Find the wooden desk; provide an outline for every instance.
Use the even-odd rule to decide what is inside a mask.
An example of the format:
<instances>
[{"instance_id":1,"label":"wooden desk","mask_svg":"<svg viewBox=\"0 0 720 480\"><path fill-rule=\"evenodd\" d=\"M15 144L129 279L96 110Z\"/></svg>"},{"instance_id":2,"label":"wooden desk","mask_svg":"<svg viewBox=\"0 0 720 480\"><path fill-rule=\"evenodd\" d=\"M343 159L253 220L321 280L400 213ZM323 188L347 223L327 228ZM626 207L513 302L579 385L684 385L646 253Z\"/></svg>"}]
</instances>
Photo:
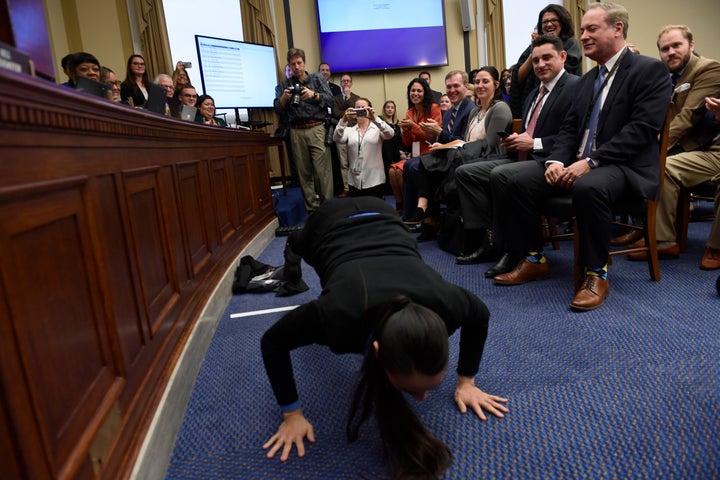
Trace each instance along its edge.
<instances>
[{"instance_id":1,"label":"wooden desk","mask_svg":"<svg viewBox=\"0 0 720 480\"><path fill-rule=\"evenodd\" d=\"M4 294L0 300L0 449L5 478L127 478L145 433L181 349L212 290L244 245L274 218L268 172L268 134L192 124L132 109L43 81L0 70L0 280Z\"/></svg>"}]
</instances>

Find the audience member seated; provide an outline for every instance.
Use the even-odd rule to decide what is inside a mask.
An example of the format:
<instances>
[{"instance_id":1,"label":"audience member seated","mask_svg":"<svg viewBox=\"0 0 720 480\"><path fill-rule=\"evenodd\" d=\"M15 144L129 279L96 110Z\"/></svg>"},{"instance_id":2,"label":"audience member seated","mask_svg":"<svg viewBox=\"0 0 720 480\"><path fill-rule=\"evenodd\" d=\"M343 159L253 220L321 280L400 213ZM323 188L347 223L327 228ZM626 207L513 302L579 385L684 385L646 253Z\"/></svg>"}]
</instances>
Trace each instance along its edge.
<instances>
[{"instance_id":1,"label":"audience member seated","mask_svg":"<svg viewBox=\"0 0 720 480\"><path fill-rule=\"evenodd\" d=\"M428 86L431 86L431 75L430 73L426 71L422 71L418 76L418 77L423 79L427 82ZM434 103L438 103L439 104L442 93L431 89L430 91L432 95L433 101Z\"/></svg>"},{"instance_id":2,"label":"audience member seated","mask_svg":"<svg viewBox=\"0 0 720 480\"><path fill-rule=\"evenodd\" d=\"M141 55L135 54L129 57L127 64L126 77L121 86L121 98L123 102L135 107L142 107L147 100L148 95L147 86L150 82L146 69L146 65L144 59Z\"/></svg>"},{"instance_id":3,"label":"audience member seated","mask_svg":"<svg viewBox=\"0 0 720 480\"><path fill-rule=\"evenodd\" d=\"M382 144L384 140L392 139L394 134L393 128L376 115L371 103L368 99L359 97L353 108L348 108L336 127L333 138L336 144L346 146L348 157L349 167L347 180L351 197L368 196L384 197L385 173L382 156ZM364 109L359 115L357 109Z\"/></svg>"},{"instance_id":4,"label":"audience member seated","mask_svg":"<svg viewBox=\"0 0 720 480\"><path fill-rule=\"evenodd\" d=\"M394 132L394 136L390 139L383 142L382 147L382 155L386 178L386 192L392 193L392 189L390 183L390 177L389 172L391 165L401 161L406 154L403 150L402 135L398 123L396 103L392 100L387 100L383 105L382 112L380 116L385 122L393 128ZM399 214L403 214L401 208L402 204L401 200L396 199L396 208Z\"/></svg>"},{"instance_id":5,"label":"audience member seated","mask_svg":"<svg viewBox=\"0 0 720 480\"><path fill-rule=\"evenodd\" d=\"M442 94L438 103L439 103L440 108L442 116L443 115L447 112L452 105L452 104L447 94Z\"/></svg>"},{"instance_id":6,"label":"audience member seated","mask_svg":"<svg viewBox=\"0 0 720 480\"><path fill-rule=\"evenodd\" d=\"M442 124L432 119L428 119L420 123L421 130L425 133L426 143L445 143L464 139L469 116L474 107L473 101L467 94L468 77L465 71L456 70L446 73L445 80L446 93L451 103L451 107L442 117ZM418 201L418 183L416 179L420 166L421 156L416 156L405 163L402 170L402 190L404 210L404 218L407 220L415 214L414 208ZM427 153L427 147L421 149L421 153ZM425 142L420 145L423 147Z\"/></svg>"},{"instance_id":7,"label":"audience member seated","mask_svg":"<svg viewBox=\"0 0 720 480\"><path fill-rule=\"evenodd\" d=\"M418 194L417 206L412 215L406 219L406 224L416 224L422 222L428 214L432 220L428 221L430 228L436 230L438 224L439 208L438 198L445 200L450 191L455 170L458 166L504 155L505 151L497 132L510 130L512 120L512 116L508 105L502 99L499 80L499 73L495 67L483 66L474 77L475 92L481 104L473 109L468 118L464 138L465 143L456 148L443 149L421 156L418 173L414 180L417 186ZM435 143L433 147L440 147L443 143ZM427 234L424 238L433 237ZM426 232L433 233L431 229Z\"/></svg>"},{"instance_id":8,"label":"audience member seated","mask_svg":"<svg viewBox=\"0 0 720 480\"><path fill-rule=\"evenodd\" d=\"M159 74L155 79L154 83L166 89L166 114L169 116L178 116L178 107L181 103L179 99L175 95L174 83L172 77L167 74Z\"/></svg>"},{"instance_id":9,"label":"audience member seated","mask_svg":"<svg viewBox=\"0 0 720 480\"><path fill-rule=\"evenodd\" d=\"M341 76L341 93L333 98L334 103L332 108L333 116L336 120L343 118L347 109L352 108L360 97L356 94L352 92L352 78L348 73ZM341 143L335 145L337 152L340 168L340 172L343 184L343 192L338 196L342 198L349 196L348 181L348 153L346 144ZM354 118L349 120L354 124Z\"/></svg>"},{"instance_id":10,"label":"audience member seated","mask_svg":"<svg viewBox=\"0 0 720 480\"><path fill-rule=\"evenodd\" d=\"M68 62L68 71L73 88L76 86L78 77L84 77L97 82L100 82L100 64L96 57L91 54L84 52L73 53Z\"/></svg>"},{"instance_id":11,"label":"audience member seated","mask_svg":"<svg viewBox=\"0 0 720 480\"><path fill-rule=\"evenodd\" d=\"M507 183L507 196L510 200L509 212L513 220L506 239L509 251L527 255L514 270L494 277L494 282L499 285L516 285L545 278L550 274L549 263L542 251L544 241L539 217L543 206L548 198L559 195L570 195L576 212L576 231L579 236L578 264L585 269L585 279L569 305L573 310L584 311L600 307L608 296L607 266L614 200L632 197L657 199L660 190L659 133L663 127L671 92L666 66L658 60L628 52L626 45L628 14L624 7L614 4L597 3L590 6L583 17L581 28L585 55L599 64L578 81L572 104L565 118L550 154L544 159L510 177Z\"/></svg>"},{"instance_id":12,"label":"audience member seated","mask_svg":"<svg viewBox=\"0 0 720 480\"><path fill-rule=\"evenodd\" d=\"M565 63L565 69L570 73L582 76L582 55L578 41L574 36L573 22L569 12L561 5L551 4L540 11L536 28L531 37L531 42L540 34L550 34L560 37L564 44L564 49L567 53L567 59ZM513 118L520 118L525 100L529 94L537 85L538 81L533 72L531 62L531 45L520 56L517 63L517 68L512 71L510 95L510 104L513 114Z\"/></svg>"},{"instance_id":13,"label":"audience member seated","mask_svg":"<svg viewBox=\"0 0 720 480\"><path fill-rule=\"evenodd\" d=\"M121 100L120 96L121 82L117 78L116 74L112 70L107 67L101 67L101 81L106 84L110 87L108 92L110 100L114 102L120 102Z\"/></svg>"},{"instance_id":14,"label":"audience member seated","mask_svg":"<svg viewBox=\"0 0 720 480\"><path fill-rule=\"evenodd\" d=\"M718 98L706 98L704 104L706 112L701 123L705 134L703 143L695 150L676 154L666 159L665 181L658 206L657 214L656 233L659 258L677 258L679 254L675 227L680 189L692 187L710 180L720 181L720 94ZM704 254L699 267L704 270L720 269L720 187L717 187L715 197L714 219ZM646 256L638 253L629 255L631 260L645 260ZM720 93L720 83L717 87Z\"/></svg>"},{"instance_id":15,"label":"audience member seated","mask_svg":"<svg viewBox=\"0 0 720 480\"><path fill-rule=\"evenodd\" d=\"M208 95L202 95L197 98L196 106L197 108L197 114L195 120L196 123L201 123L205 125L209 125L223 127L227 127L226 121L219 117L214 116L216 109L214 103L214 99Z\"/></svg>"},{"instance_id":16,"label":"audience member seated","mask_svg":"<svg viewBox=\"0 0 720 480\"><path fill-rule=\"evenodd\" d=\"M61 66L63 71L68 79L68 80L60 85L62 86L71 88L75 88L70 75L69 64L73 54L66 54L61 60Z\"/></svg>"},{"instance_id":17,"label":"audience member seated","mask_svg":"<svg viewBox=\"0 0 720 480\"><path fill-rule=\"evenodd\" d=\"M195 88L191 85L187 85L183 87L182 86L179 96L180 101L182 105L190 106L195 107L197 102L198 96Z\"/></svg>"},{"instance_id":18,"label":"audience member seated","mask_svg":"<svg viewBox=\"0 0 720 480\"><path fill-rule=\"evenodd\" d=\"M504 223L512 221L506 209L509 200L503 197L496 198L491 190L491 175L505 179L524 168L532 167L534 162L546 158L554 144L556 136L571 102L578 77L564 71L565 53L561 39L553 35L541 35L533 41L532 61L535 74L542 82L527 98L523 111L521 132L510 134L502 143L516 160L531 160L518 162L508 157L483 161L460 166L454 171L465 233L461 255L456 260L458 264L474 264L494 260L504 249ZM493 276L513 270L521 258L505 257L487 275Z\"/></svg>"},{"instance_id":19,"label":"audience member seated","mask_svg":"<svg viewBox=\"0 0 720 480\"><path fill-rule=\"evenodd\" d=\"M503 98L504 101L509 103L509 91L508 87L511 79L511 73L509 69L503 69L500 74L500 81Z\"/></svg>"},{"instance_id":20,"label":"audience member seated","mask_svg":"<svg viewBox=\"0 0 720 480\"><path fill-rule=\"evenodd\" d=\"M420 78L414 78L407 86L407 98L409 107L404 117L398 124L401 130L403 144L413 152L421 154L427 152L429 148L429 139L426 132L421 125L432 119L437 124L443 122L439 107L432 99L430 88L426 81ZM390 167L390 182L396 202L403 197L403 170L406 160L401 160Z\"/></svg>"},{"instance_id":21,"label":"audience member seated","mask_svg":"<svg viewBox=\"0 0 720 480\"><path fill-rule=\"evenodd\" d=\"M671 163L681 159L674 157L675 154L697 150L708 137L703 122L705 111L705 98L716 95L720 90L720 62L695 55L695 44L691 30L686 25L669 25L664 27L658 35L657 44L660 57L668 68L674 91L670 107L672 113L668 141L668 169L674 169ZM641 240L642 232L634 229L611 240L613 245L626 245ZM673 241L663 241L663 247L659 253L661 258L675 258L679 252L677 244ZM634 259L646 258L643 254L634 254L629 258ZM644 239L640 244L644 245Z\"/></svg>"}]
</instances>

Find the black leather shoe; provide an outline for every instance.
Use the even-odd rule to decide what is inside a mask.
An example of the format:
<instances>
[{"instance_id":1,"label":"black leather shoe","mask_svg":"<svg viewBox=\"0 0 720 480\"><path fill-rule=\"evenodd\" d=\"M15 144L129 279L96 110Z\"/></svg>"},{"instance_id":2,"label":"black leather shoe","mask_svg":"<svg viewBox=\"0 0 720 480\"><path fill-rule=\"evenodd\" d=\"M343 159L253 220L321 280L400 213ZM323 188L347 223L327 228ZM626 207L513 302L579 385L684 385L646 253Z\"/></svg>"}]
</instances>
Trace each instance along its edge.
<instances>
[{"instance_id":1,"label":"black leather shoe","mask_svg":"<svg viewBox=\"0 0 720 480\"><path fill-rule=\"evenodd\" d=\"M484 274L486 278L493 278L498 275L510 272L516 268L519 262L522 258L522 255L516 255L508 253L505 253L495 265L488 270Z\"/></svg>"},{"instance_id":2,"label":"black leather shoe","mask_svg":"<svg viewBox=\"0 0 720 480\"><path fill-rule=\"evenodd\" d=\"M470 264L475 264L495 261L499 258L500 254L493 245L484 244L483 246L474 252L468 255L456 257L456 263L461 265Z\"/></svg>"}]
</instances>

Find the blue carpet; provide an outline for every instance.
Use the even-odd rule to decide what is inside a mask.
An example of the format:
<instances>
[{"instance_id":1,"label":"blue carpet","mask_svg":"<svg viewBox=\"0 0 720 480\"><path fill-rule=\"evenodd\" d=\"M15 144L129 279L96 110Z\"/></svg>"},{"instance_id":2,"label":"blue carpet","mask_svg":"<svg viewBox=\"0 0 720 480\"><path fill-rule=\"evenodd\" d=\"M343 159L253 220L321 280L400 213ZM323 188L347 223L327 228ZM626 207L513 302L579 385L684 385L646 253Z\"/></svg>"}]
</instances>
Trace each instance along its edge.
<instances>
[{"instance_id":1,"label":"blue carpet","mask_svg":"<svg viewBox=\"0 0 720 480\"><path fill-rule=\"evenodd\" d=\"M602 308L586 313L570 313L572 248L566 241L558 251L546 250L553 274L548 280L515 287L498 287L481 275L490 265L456 266L452 256L438 249L435 242L419 244L424 259L448 280L476 292L492 310L489 335L477 382L483 390L510 398L510 413L503 420L492 418L483 423L471 414L460 415L451 397L457 376L452 371L425 402L412 402L428 427L451 447L455 458L446 479L504 478L718 478L720 474L720 299L714 289L718 273L698 269L710 224L691 223L688 250L680 260L661 261L661 282L650 281L646 264L616 259L610 269L611 295ZM234 297L221 321L198 376L167 474L167 479L337 479L386 478L375 425L367 425L355 445L346 443L344 428L352 383L360 364L360 356L331 354L327 348L315 346L292 352L304 412L315 427L317 442L308 446L305 458L292 457L285 463L264 458L263 443L275 432L281 418L264 372L259 349L259 337L282 313L231 319L229 314L299 304L316 297L321 292L316 274L304 264L303 274L311 290L295 297L278 298L271 294L248 294ZM285 238L276 238L259 259L267 263L281 265ZM458 334L451 337L451 364L456 363Z\"/></svg>"}]
</instances>

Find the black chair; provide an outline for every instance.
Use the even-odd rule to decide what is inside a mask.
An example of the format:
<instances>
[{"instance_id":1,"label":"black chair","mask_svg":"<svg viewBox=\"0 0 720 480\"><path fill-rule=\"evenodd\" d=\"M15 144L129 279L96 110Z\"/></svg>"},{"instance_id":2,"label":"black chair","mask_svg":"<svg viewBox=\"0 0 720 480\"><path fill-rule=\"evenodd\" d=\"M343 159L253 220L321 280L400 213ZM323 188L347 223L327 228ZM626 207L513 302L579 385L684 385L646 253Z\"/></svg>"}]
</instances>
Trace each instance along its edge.
<instances>
[{"instance_id":1,"label":"black chair","mask_svg":"<svg viewBox=\"0 0 720 480\"><path fill-rule=\"evenodd\" d=\"M634 225L626 220L615 221L613 224L623 228L623 232L631 229L643 231L644 246L629 246L610 249L608 264L611 263L612 256L644 251L648 252L647 259L650 276L653 281L660 281L660 275L656 241L656 219L657 201L643 198L629 198L620 202L613 207L616 218L627 219L628 217L642 219L642 225ZM572 218L576 216L570 195L552 197L546 203L543 210L547 218ZM578 264L579 252L579 235L576 228L574 233L558 234L552 231L546 240L552 242L559 240L574 239L574 288L576 292L581 287L584 273L582 266ZM669 109L665 121L664 128L660 136L660 193L663 187L670 118Z\"/></svg>"}]
</instances>

